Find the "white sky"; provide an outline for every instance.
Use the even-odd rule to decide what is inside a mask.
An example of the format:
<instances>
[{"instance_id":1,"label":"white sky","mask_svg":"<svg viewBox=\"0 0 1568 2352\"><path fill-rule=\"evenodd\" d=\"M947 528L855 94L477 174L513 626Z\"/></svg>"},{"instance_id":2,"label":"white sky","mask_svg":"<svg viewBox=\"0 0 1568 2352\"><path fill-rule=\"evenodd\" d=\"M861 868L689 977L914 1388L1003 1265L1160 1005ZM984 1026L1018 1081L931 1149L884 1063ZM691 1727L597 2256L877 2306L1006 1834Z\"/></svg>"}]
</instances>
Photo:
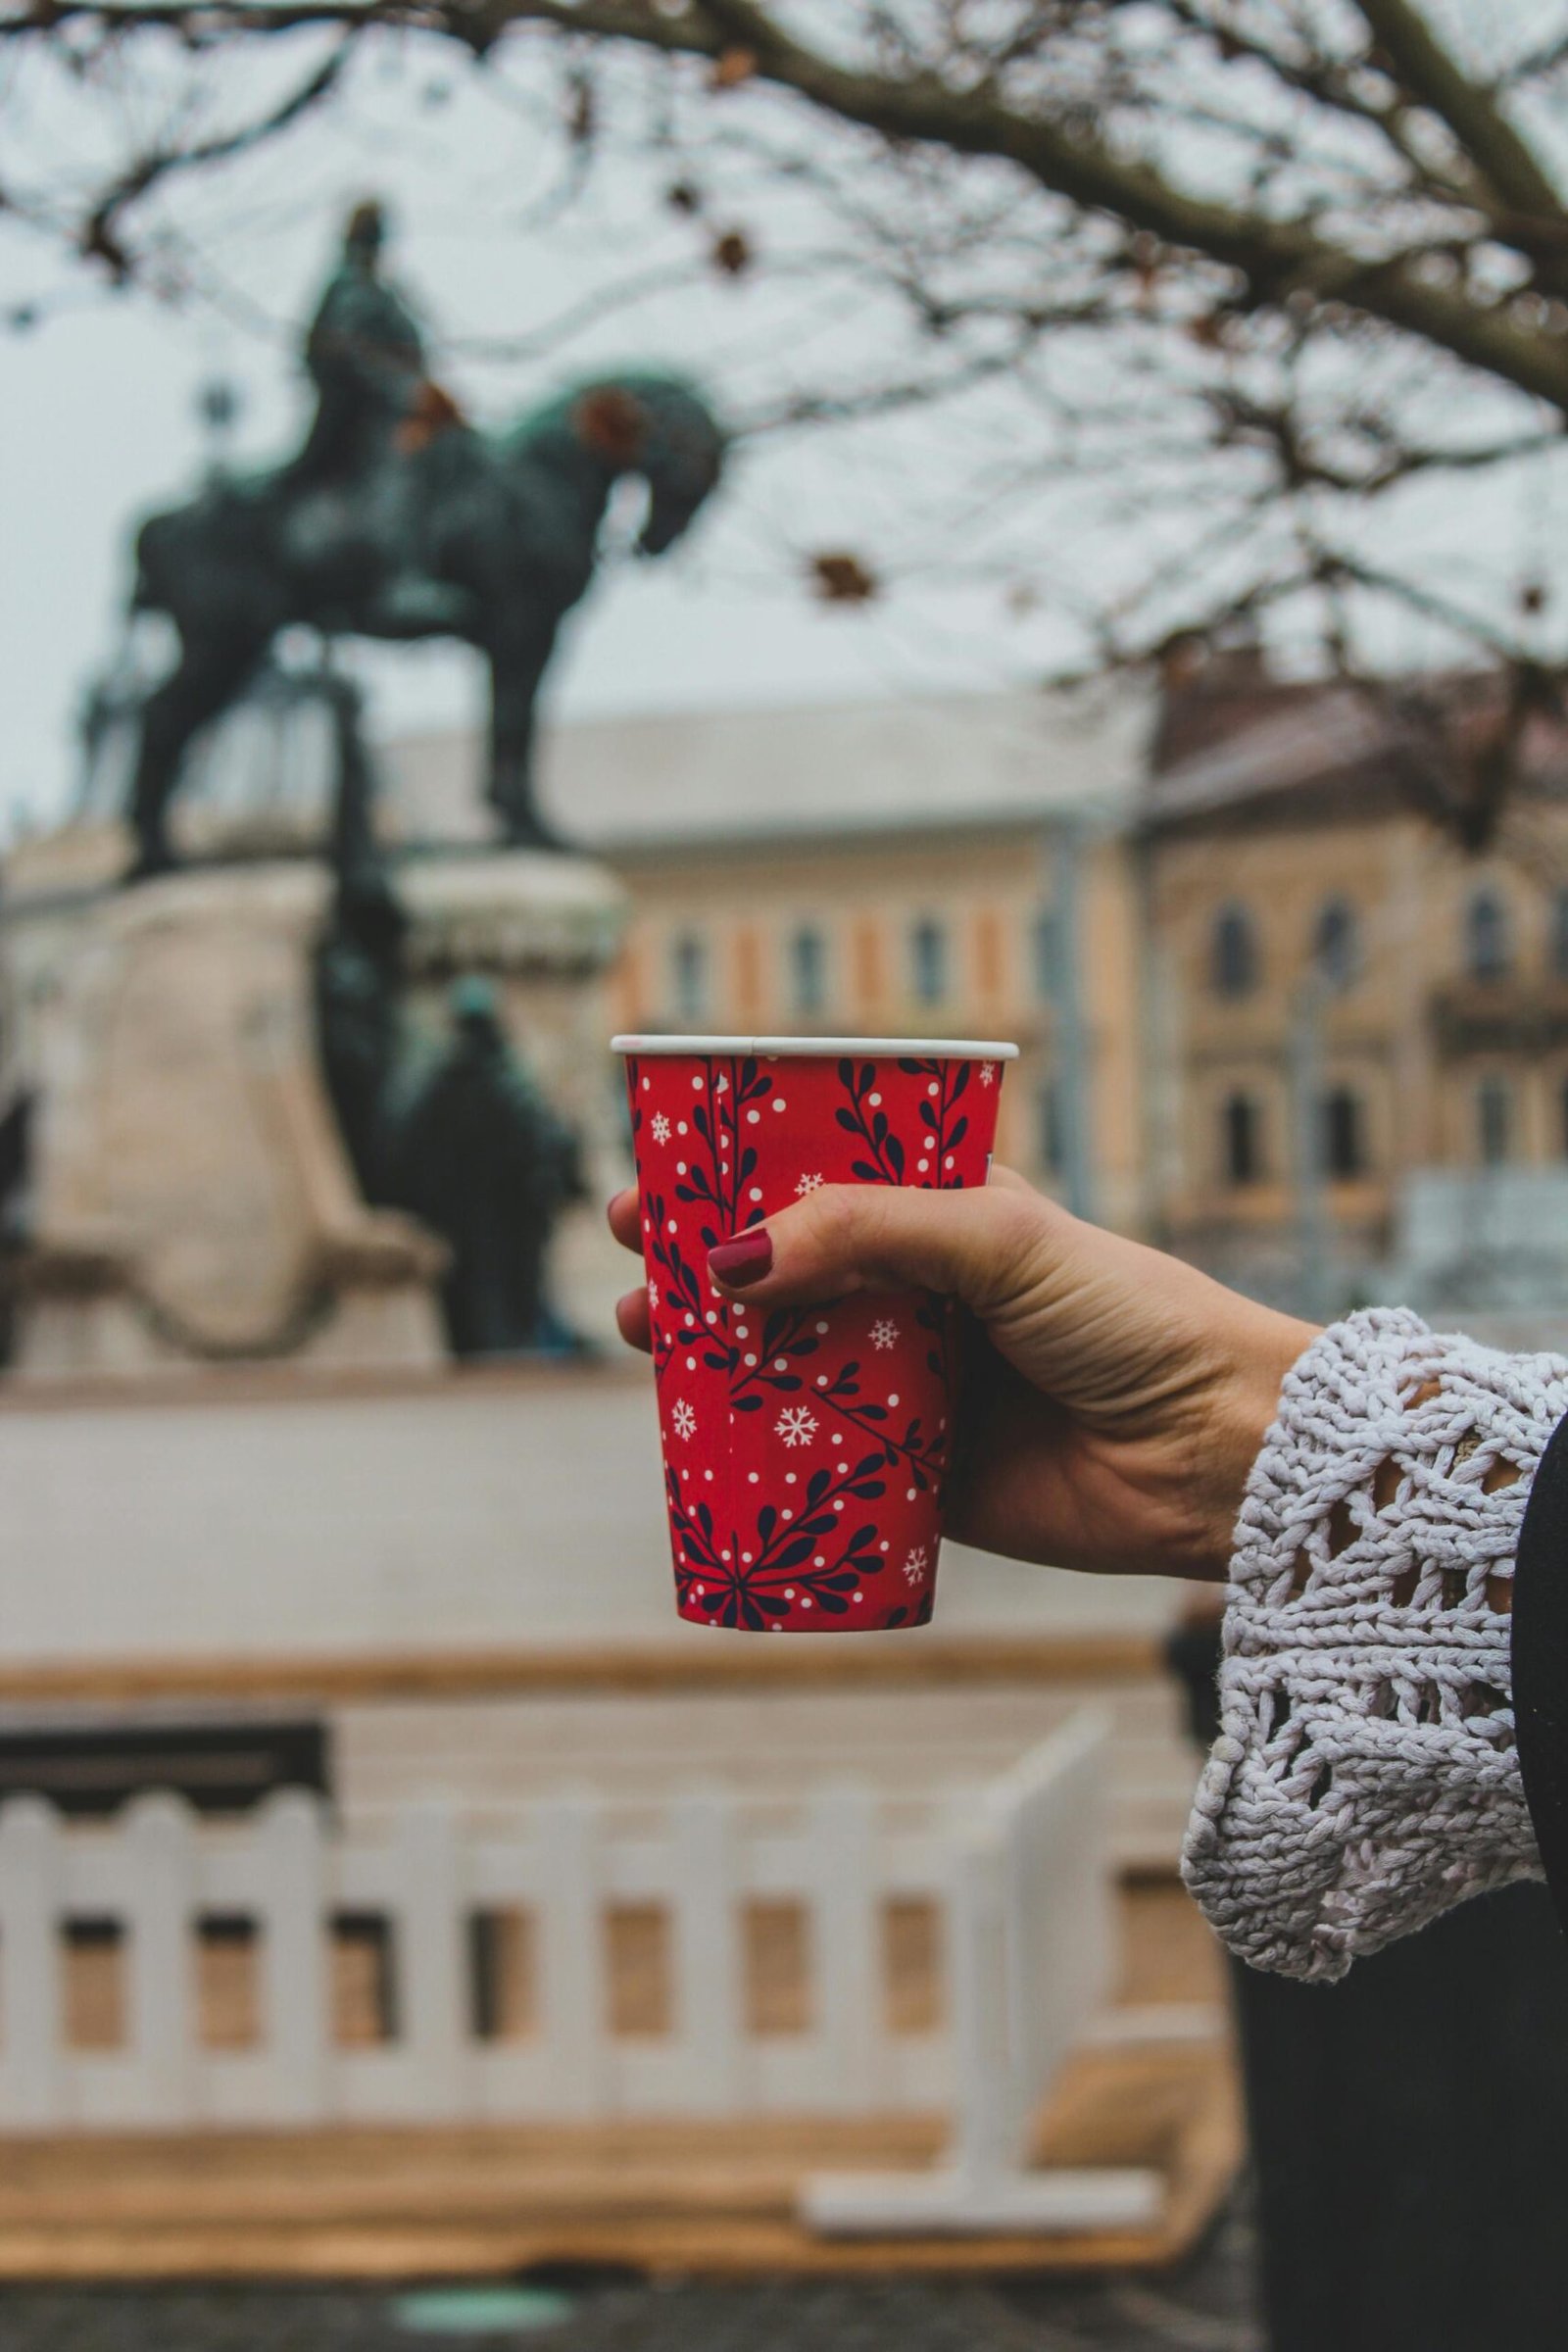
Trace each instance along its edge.
<instances>
[{"instance_id":1,"label":"white sky","mask_svg":"<svg viewBox=\"0 0 1568 2352\"><path fill-rule=\"evenodd\" d=\"M4 677L0 802L38 812L58 806L71 770L70 716L83 683L112 650L126 583L129 518L182 489L198 459L192 400L216 359L243 382L250 400L243 445L258 455L285 446L304 418L296 389L271 355L232 349L139 302L66 317L35 335L0 343L6 424L0 469L0 672ZM660 566L617 563L578 613L559 659L552 691L559 710L596 712L866 694L928 681L941 613L824 611L807 599L793 573L748 588L704 546L705 532ZM472 713L479 673L459 649L416 648L370 655L380 729L446 723ZM952 683L997 683L999 671L989 644L965 645L962 626L945 666ZM821 470L798 455L791 469Z\"/></svg>"},{"instance_id":2,"label":"white sky","mask_svg":"<svg viewBox=\"0 0 1568 2352\"><path fill-rule=\"evenodd\" d=\"M504 70L478 74L439 42L386 37L364 47L329 114L167 211L166 266L188 284L180 305L103 294L78 265L0 214L0 310L40 303L44 322L0 340L0 826L60 811L74 778L73 713L83 685L114 652L132 519L189 488L203 460L193 402L202 382L221 373L244 395L238 455L261 463L294 446L308 414L295 349L350 202L371 191L390 198L400 225L392 265L428 323L438 368L482 421L511 418L566 378L622 361L682 367L741 415L777 407L792 391L858 387L931 359L899 307L818 261L824 214L805 193L758 193L757 164L706 137L713 102L692 115L711 225L743 224L766 258L756 277L724 282L700 267L706 228L671 215L662 195L690 153L612 161L571 207L551 204L561 159L555 80L509 43ZM1054 429L1022 389L884 422L749 446L688 545L655 566L612 562L567 634L549 690L557 711L594 713L1021 684L1081 648L1070 600L1092 604L1156 570L1180 586L1206 532L1212 568L1249 560L1244 468L1199 483L1157 455L1176 416L1169 368L1142 371L1117 345L1069 343L1054 365L1081 417L1111 417L1094 471L1067 441L1066 486L1044 494L1026 478ZM1396 543L1413 570L1476 608L1497 609L1527 573L1562 583L1544 627L1559 652L1568 584L1564 466L1536 465L1459 485L1444 476L1364 519L1375 556ZM162 135L181 85L143 42L111 84L39 83L6 92L9 181L27 166L41 188L99 184L107 159ZM373 723L382 733L477 719L480 683L469 656L440 648L368 651ZM1014 180L975 165L962 177L982 228L961 268L1050 276L1038 215L1011 222ZM239 70L204 78L197 132L256 112L300 75L308 49L249 49ZM808 556L850 547L898 584L868 608L817 608L803 587ZM672 101L643 60L620 68L612 104L641 131ZM628 280L649 290L563 339L552 325ZM757 138L787 146L800 115L759 100ZM952 183L933 181L922 235L952 227ZM855 148L834 145L845 207L859 199ZM1008 575L1061 587L1027 611L1008 592ZM1377 645L1390 663L1432 657L1414 636ZM1452 402L1441 370L1427 394L1429 411ZM526 353L482 353L494 338L527 339Z\"/></svg>"},{"instance_id":3,"label":"white sky","mask_svg":"<svg viewBox=\"0 0 1568 2352\"><path fill-rule=\"evenodd\" d=\"M430 328L441 371L481 417L512 416L561 381L615 358L674 364L727 392L781 386L807 327L818 350L855 350L855 322L811 317L811 287L718 282L694 269L693 283L576 336L560 355L489 367L463 348L465 338L530 333L637 263L679 270L701 251L696 234L658 206L658 176L620 168L561 222L534 228L514 224L529 179L516 119L471 91L459 69L456 98L428 119L404 77L325 119L245 185L243 200L220 189L197 240L224 274L208 294L172 309L146 296L90 294L86 272L0 219L0 306L44 300L43 323L0 338L5 428L0 440L0 821L36 820L61 808L74 777L71 719L82 687L116 645L133 517L181 494L202 463L194 397L215 373L234 381L245 401L237 454L257 462L285 453L305 427L309 389L294 359L293 330L310 313L349 202L368 190L390 198L399 225L392 266ZM592 713L1015 684L1038 664L1037 628L1007 624L995 588L911 587L880 607L823 610L803 589L802 561L814 548L886 543L903 526L908 434L881 469L862 430L858 443L794 441L745 456L690 543L658 564L612 562L567 634L549 688L557 711ZM454 723L477 715L477 666L459 648L366 650L379 731Z\"/></svg>"}]
</instances>

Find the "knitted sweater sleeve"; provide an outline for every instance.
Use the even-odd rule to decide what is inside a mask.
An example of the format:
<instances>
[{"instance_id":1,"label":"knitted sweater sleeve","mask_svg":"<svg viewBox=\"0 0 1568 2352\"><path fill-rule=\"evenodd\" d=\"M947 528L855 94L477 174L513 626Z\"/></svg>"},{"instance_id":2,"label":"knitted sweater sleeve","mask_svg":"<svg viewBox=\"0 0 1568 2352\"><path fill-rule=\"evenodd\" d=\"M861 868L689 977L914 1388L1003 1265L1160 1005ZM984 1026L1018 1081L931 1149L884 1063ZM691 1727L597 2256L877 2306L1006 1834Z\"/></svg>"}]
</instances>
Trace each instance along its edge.
<instances>
[{"instance_id":1,"label":"knitted sweater sleeve","mask_svg":"<svg viewBox=\"0 0 1568 2352\"><path fill-rule=\"evenodd\" d=\"M1221 1731L1200 1784L1182 1864L1188 1885L1224 1942L1253 1967L1323 1981L1470 1895L1540 1872L1515 1751L1508 1642L1514 1553L1534 1467L1568 1404L1568 1363L1552 1355L1503 1355L1457 1336L1436 1335L1407 1310L1370 1309L1323 1332L1287 1376L1277 1419L1254 1465L1238 1524L1220 1669Z\"/></svg>"}]
</instances>

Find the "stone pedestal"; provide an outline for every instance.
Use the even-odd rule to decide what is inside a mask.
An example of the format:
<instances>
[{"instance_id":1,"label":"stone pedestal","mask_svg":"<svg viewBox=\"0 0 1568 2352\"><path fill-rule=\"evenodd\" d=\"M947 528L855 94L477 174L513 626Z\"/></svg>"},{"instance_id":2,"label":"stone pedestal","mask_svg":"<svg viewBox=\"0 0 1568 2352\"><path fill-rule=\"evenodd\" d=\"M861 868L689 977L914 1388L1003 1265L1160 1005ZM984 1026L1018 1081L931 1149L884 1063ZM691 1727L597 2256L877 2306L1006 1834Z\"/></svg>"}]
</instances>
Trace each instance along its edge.
<instances>
[{"instance_id":1,"label":"stone pedestal","mask_svg":"<svg viewBox=\"0 0 1568 2352\"><path fill-rule=\"evenodd\" d=\"M360 1200L318 1070L311 957L327 910L331 877L318 861L299 857L190 869L127 892L103 887L94 843L60 838L15 859L0 942L0 978L19 1080L37 1096L30 1248L20 1265L16 1371L24 1378L142 1374L168 1365L286 1359L326 1368L420 1368L446 1353L435 1296L442 1247L410 1219ZM499 986L512 1037L560 1109L585 1133L591 1178L599 1182L614 1145L599 981L619 941L619 886L589 860L483 850L411 855L393 877L409 910L415 1020L442 1023L445 986L461 973L482 971Z\"/></svg>"}]
</instances>

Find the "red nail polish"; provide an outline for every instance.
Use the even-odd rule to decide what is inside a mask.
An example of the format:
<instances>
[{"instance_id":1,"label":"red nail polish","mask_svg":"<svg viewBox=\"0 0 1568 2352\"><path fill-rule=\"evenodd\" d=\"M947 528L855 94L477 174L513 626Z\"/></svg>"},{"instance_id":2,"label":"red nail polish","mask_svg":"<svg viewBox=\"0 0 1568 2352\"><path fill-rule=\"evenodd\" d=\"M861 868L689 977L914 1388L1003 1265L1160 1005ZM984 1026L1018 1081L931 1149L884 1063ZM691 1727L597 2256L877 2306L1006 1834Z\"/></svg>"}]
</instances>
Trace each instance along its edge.
<instances>
[{"instance_id":1,"label":"red nail polish","mask_svg":"<svg viewBox=\"0 0 1568 2352\"><path fill-rule=\"evenodd\" d=\"M715 1245L709 1252L708 1265L712 1276L727 1287L741 1288L760 1279L770 1270L773 1255L771 1239L765 1227L760 1227Z\"/></svg>"}]
</instances>

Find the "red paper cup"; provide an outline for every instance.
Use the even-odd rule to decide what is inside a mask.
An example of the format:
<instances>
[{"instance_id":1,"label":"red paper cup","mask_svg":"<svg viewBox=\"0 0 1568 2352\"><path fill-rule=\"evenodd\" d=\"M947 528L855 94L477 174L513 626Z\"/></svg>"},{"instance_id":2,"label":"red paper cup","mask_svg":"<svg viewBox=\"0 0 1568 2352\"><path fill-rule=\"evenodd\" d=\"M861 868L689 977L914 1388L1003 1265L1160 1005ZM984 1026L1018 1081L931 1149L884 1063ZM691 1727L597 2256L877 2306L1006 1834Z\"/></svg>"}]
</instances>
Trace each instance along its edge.
<instances>
[{"instance_id":1,"label":"red paper cup","mask_svg":"<svg viewBox=\"0 0 1568 2352\"><path fill-rule=\"evenodd\" d=\"M619 1037L612 1043L626 1058L678 1611L691 1621L753 1631L877 1631L925 1623L932 1614L945 1478L956 1411L955 1329L951 1303L928 1293L858 1295L827 1305L764 1309L723 1298L708 1279L707 1250L828 1183L953 1189L983 1184L990 1162L1004 1064L1018 1052L1011 1044L837 1039Z\"/></svg>"}]
</instances>

